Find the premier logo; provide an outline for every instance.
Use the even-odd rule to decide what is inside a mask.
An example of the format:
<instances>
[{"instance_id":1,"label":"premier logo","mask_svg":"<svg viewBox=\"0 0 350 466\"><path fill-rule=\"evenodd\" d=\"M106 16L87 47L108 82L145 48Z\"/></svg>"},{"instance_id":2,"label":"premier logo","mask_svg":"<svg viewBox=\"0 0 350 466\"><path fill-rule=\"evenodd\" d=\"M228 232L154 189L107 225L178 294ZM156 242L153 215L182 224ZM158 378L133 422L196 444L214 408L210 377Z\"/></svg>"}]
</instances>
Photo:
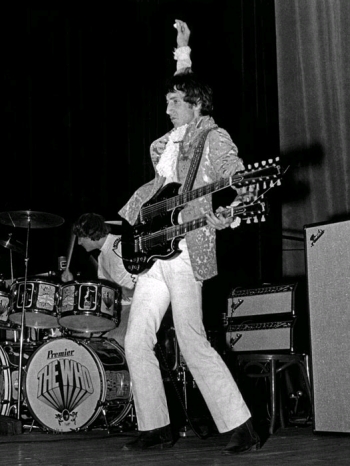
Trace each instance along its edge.
<instances>
[{"instance_id":1,"label":"premier logo","mask_svg":"<svg viewBox=\"0 0 350 466\"><path fill-rule=\"evenodd\" d=\"M74 350L69 350L65 349L64 351L59 352L55 352L51 350L48 351L47 355L47 359L53 359L65 357L72 356L74 355Z\"/></svg>"}]
</instances>

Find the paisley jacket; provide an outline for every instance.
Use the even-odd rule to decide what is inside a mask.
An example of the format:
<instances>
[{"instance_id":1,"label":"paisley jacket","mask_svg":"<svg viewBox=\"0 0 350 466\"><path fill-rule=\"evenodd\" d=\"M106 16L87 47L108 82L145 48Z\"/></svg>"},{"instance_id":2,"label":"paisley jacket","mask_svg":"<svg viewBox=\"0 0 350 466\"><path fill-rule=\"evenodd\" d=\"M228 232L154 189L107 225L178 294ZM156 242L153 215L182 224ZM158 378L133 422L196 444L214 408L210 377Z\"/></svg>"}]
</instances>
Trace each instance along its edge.
<instances>
[{"instance_id":1,"label":"paisley jacket","mask_svg":"<svg viewBox=\"0 0 350 466\"><path fill-rule=\"evenodd\" d=\"M209 116L202 116L189 123L184 137L180 143L180 149L176 167L178 182L184 184L194 153L200 137L204 130L211 129L207 136L198 170L192 189L209 184L223 177L228 177L239 171L244 170L243 162L237 155L238 151L227 131L216 126L214 120ZM217 267L215 237L215 229L208 225L185 234L186 240L195 278L200 281L205 280L217 275ZM165 182L165 177L159 176L156 170L155 178L138 189L119 213L124 218L132 225L136 222L138 215L143 204L152 198ZM201 217L212 209L212 195L206 195L187 204L180 214L183 222ZM159 161L171 133L171 131L152 143L150 149L151 160L155 168Z\"/></svg>"}]
</instances>

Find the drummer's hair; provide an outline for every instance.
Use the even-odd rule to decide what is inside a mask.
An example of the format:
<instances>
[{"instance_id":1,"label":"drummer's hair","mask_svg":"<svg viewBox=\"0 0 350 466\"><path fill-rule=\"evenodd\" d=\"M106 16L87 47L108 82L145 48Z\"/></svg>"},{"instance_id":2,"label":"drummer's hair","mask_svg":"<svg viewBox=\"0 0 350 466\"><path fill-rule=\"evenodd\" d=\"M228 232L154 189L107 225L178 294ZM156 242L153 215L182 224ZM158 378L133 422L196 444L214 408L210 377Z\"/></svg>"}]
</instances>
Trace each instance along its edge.
<instances>
[{"instance_id":1,"label":"drummer's hair","mask_svg":"<svg viewBox=\"0 0 350 466\"><path fill-rule=\"evenodd\" d=\"M111 230L111 226L105 223L105 219L101 215L93 213L85 213L78 218L75 222L73 226L73 233L78 237L85 237L89 238L94 241L96 241L107 235Z\"/></svg>"}]
</instances>

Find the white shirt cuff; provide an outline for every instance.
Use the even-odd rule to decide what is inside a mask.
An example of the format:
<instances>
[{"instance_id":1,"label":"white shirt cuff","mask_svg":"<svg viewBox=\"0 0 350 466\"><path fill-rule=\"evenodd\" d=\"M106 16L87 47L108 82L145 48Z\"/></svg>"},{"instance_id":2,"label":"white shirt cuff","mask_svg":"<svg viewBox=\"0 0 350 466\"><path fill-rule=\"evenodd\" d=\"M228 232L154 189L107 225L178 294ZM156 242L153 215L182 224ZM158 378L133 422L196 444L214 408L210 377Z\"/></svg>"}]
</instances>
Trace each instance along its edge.
<instances>
[{"instance_id":1,"label":"white shirt cuff","mask_svg":"<svg viewBox=\"0 0 350 466\"><path fill-rule=\"evenodd\" d=\"M177 62L177 72L183 69L184 68L191 68L192 63L190 57L191 50L189 46L184 46L178 48L174 50L174 58Z\"/></svg>"}]
</instances>

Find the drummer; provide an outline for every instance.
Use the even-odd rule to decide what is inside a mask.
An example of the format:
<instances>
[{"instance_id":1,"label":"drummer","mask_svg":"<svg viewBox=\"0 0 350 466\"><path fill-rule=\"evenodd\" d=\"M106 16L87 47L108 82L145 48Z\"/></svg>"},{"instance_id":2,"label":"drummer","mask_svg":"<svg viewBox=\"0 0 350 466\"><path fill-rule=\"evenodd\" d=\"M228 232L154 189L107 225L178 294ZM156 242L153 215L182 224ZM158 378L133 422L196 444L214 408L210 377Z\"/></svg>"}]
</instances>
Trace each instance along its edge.
<instances>
[{"instance_id":1,"label":"drummer","mask_svg":"<svg viewBox=\"0 0 350 466\"><path fill-rule=\"evenodd\" d=\"M97 274L99 279L107 280L121 287L122 294L121 305L121 312L119 324L116 328L105 334L105 337L115 339L124 348L124 341L130 310L131 302L136 282L136 276L132 275L125 270L121 256L121 237L117 235L111 234L111 227L100 214L92 213L85 213L78 218L73 226L73 233L76 235L78 244L84 248L89 253L95 250L101 250L98 258L98 267ZM74 280L74 276L68 267L62 273L61 278L63 282Z\"/></svg>"}]
</instances>

